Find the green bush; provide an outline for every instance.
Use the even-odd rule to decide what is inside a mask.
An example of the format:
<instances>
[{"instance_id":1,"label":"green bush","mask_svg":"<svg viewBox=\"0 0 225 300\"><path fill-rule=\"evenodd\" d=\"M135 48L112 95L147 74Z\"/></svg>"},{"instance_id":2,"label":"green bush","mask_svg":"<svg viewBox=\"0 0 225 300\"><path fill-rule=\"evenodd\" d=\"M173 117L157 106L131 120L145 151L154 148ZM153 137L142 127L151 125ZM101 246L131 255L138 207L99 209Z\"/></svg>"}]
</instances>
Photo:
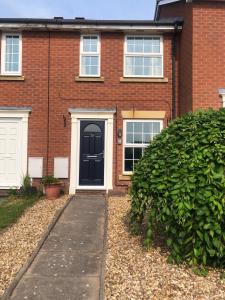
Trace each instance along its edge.
<instances>
[{"instance_id":1,"label":"green bush","mask_svg":"<svg viewBox=\"0 0 225 300\"><path fill-rule=\"evenodd\" d=\"M52 185L57 184L59 183L59 179L56 178L52 175L46 175L48 176L45 176L41 179L41 183L44 185Z\"/></svg>"},{"instance_id":2,"label":"green bush","mask_svg":"<svg viewBox=\"0 0 225 300\"><path fill-rule=\"evenodd\" d=\"M130 225L132 231L138 232L145 216L147 215L147 229L145 233L145 245L151 245L153 238L154 232L160 228L165 232L167 244L170 250L170 262L180 263L184 261L192 265L198 264L225 267L225 261L225 146L225 108L218 111L211 110L204 112L191 113L174 121L158 135L146 150L144 155L137 165L132 179L131 198L131 214Z\"/></svg>"}]
</instances>

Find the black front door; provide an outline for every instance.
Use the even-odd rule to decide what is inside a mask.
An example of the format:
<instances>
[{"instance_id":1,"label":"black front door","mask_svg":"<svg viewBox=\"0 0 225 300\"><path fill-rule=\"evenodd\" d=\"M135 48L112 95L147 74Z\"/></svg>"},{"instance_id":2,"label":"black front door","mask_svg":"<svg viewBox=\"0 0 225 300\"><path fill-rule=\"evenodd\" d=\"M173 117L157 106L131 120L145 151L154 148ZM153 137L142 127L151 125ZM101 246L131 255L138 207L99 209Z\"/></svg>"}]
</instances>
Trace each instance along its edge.
<instances>
[{"instance_id":1,"label":"black front door","mask_svg":"<svg viewBox=\"0 0 225 300\"><path fill-rule=\"evenodd\" d=\"M89 121L80 121L80 159L79 182L79 186L104 186L104 141L105 121Z\"/></svg>"}]
</instances>

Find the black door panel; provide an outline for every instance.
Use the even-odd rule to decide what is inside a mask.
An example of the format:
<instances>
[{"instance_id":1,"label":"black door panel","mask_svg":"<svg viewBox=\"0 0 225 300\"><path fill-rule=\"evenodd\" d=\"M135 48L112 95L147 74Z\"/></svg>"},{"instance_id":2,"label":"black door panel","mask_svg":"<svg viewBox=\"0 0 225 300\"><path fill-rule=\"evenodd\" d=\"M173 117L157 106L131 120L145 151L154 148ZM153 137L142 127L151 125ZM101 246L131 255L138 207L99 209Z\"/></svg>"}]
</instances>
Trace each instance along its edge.
<instances>
[{"instance_id":1,"label":"black door panel","mask_svg":"<svg viewBox=\"0 0 225 300\"><path fill-rule=\"evenodd\" d=\"M80 121L80 161L79 184L81 186L104 186L104 141L105 121Z\"/></svg>"}]
</instances>

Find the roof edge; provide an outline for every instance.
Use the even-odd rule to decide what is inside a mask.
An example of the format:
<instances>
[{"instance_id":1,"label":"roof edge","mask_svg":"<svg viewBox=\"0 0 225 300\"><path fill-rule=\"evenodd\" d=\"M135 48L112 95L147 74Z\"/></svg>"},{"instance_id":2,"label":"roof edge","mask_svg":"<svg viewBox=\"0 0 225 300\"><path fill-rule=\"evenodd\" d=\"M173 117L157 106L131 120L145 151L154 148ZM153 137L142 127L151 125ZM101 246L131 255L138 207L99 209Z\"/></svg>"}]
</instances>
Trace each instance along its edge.
<instances>
[{"instance_id":1,"label":"roof edge","mask_svg":"<svg viewBox=\"0 0 225 300\"><path fill-rule=\"evenodd\" d=\"M154 20L157 21L158 19L159 10L160 6L176 2L179 2L183 0L156 0L156 5L154 17ZM199 1L206 2L225 2L225 0L186 0L186 3L190 3Z\"/></svg>"},{"instance_id":2,"label":"roof edge","mask_svg":"<svg viewBox=\"0 0 225 300\"><path fill-rule=\"evenodd\" d=\"M182 26L183 23L181 19L175 18L171 18L155 21L157 20L102 20L80 19L65 19L61 18L47 19L18 18L0 18L0 30L48 30L46 31L55 30L112 30L155 30L173 30L175 25Z\"/></svg>"},{"instance_id":3,"label":"roof edge","mask_svg":"<svg viewBox=\"0 0 225 300\"><path fill-rule=\"evenodd\" d=\"M155 11L154 20L156 21L158 17L159 9L160 6L172 3L182 1L180 0L155 0L157 1L156 3L156 7Z\"/></svg>"}]
</instances>

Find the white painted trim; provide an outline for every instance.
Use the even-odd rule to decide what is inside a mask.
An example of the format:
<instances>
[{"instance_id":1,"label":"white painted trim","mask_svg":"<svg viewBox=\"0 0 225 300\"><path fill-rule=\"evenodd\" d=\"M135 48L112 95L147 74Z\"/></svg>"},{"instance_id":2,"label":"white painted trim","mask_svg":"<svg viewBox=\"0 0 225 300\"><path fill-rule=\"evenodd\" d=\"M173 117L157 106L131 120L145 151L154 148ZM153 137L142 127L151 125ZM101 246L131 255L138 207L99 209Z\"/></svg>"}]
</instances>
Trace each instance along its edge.
<instances>
[{"instance_id":1,"label":"white painted trim","mask_svg":"<svg viewBox=\"0 0 225 300\"><path fill-rule=\"evenodd\" d=\"M20 33L10 33L6 32L8 33L3 33L1 39L1 75L11 75L13 76L18 75L22 75L22 34ZM6 45L6 36L8 35L15 35L19 37L19 68L18 72L9 72L5 70L5 63Z\"/></svg>"},{"instance_id":2,"label":"white painted trim","mask_svg":"<svg viewBox=\"0 0 225 300\"><path fill-rule=\"evenodd\" d=\"M107 158L105 154L106 145L107 129L107 123L106 125L107 120L98 119L96 120L103 121L104 121L104 185L100 186L89 186L79 185L79 179L80 161L80 121L82 121L82 119L80 119L78 125L78 137L77 150L76 150L78 154L77 168L76 177L76 185L78 189L87 190L92 190L92 189L96 190L100 189L101 190L106 190L106 170ZM93 120L93 118L87 118L89 119L84 119L85 121L88 120Z\"/></svg>"},{"instance_id":3,"label":"white painted trim","mask_svg":"<svg viewBox=\"0 0 225 300\"><path fill-rule=\"evenodd\" d=\"M100 34L82 34L80 38L80 50L79 67L79 76L82 77L100 77L101 71L101 45ZM84 56L95 56L99 58L98 74L94 75L82 74L82 70L81 66L82 62L82 57ZM86 36L92 36L97 37L97 52L84 52L83 49L83 38Z\"/></svg>"},{"instance_id":4,"label":"white painted trim","mask_svg":"<svg viewBox=\"0 0 225 300\"><path fill-rule=\"evenodd\" d=\"M111 190L113 187L112 178L113 180L113 118L115 111L99 110L87 111L83 110L77 111L70 108L71 118L71 148L70 171L70 182L69 193L74 194L77 189L86 189L93 190L91 189L104 190ZM79 186L79 170L80 154L80 120L101 120L105 121L105 147L104 151L105 155L104 158L104 186L99 186L95 187L89 186Z\"/></svg>"},{"instance_id":5,"label":"white painted trim","mask_svg":"<svg viewBox=\"0 0 225 300\"><path fill-rule=\"evenodd\" d=\"M122 161L123 169L122 167L123 173L123 175L131 175L134 173L132 172L125 171L125 149L126 145L128 147L138 148L142 147L143 148L148 146L148 144L130 144L126 143L126 123L129 122L155 122L160 123L160 132L162 131L163 127L163 120L151 119L127 119L123 120L123 150Z\"/></svg>"},{"instance_id":6,"label":"white painted trim","mask_svg":"<svg viewBox=\"0 0 225 300\"><path fill-rule=\"evenodd\" d=\"M18 120L20 127L20 134L19 132L20 138L20 142L19 161L20 166L19 167L19 172L20 181L19 185L14 188L19 188L22 184L23 178L27 173L27 159L28 139L28 121L30 110L25 109L17 110L11 110L3 109L5 110L0 110L0 119ZM6 187L1 186L0 187L2 189L9 189L13 187L11 186Z\"/></svg>"},{"instance_id":7,"label":"white painted trim","mask_svg":"<svg viewBox=\"0 0 225 300\"><path fill-rule=\"evenodd\" d=\"M163 36L161 35L139 35L135 34L137 35L126 35L124 39L124 46L123 65L123 77L126 78L163 78L164 76L164 43ZM128 75L124 72L126 72L126 59L124 59L128 56L140 56L157 57L161 57L162 59L162 74L158 76L136 75ZM160 53L127 53L127 38L129 37L148 37L152 38L157 37L160 39Z\"/></svg>"}]
</instances>

